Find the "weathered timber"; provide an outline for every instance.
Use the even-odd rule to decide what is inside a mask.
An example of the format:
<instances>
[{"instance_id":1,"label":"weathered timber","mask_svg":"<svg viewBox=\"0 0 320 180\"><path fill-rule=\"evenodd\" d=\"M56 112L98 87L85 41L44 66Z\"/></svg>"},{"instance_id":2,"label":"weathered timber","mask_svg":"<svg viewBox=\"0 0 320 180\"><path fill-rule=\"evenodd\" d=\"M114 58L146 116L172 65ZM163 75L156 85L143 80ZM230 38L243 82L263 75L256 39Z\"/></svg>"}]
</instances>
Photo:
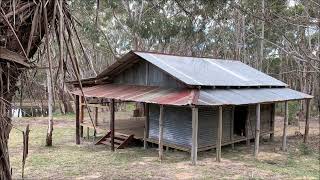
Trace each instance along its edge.
<instances>
[{"instance_id":1,"label":"weathered timber","mask_svg":"<svg viewBox=\"0 0 320 180\"><path fill-rule=\"evenodd\" d=\"M286 151L287 147L287 134L288 118L288 101L285 101L285 108L284 123L283 129L282 144L282 150L285 151Z\"/></svg>"},{"instance_id":2,"label":"weathered timber","mask_svg":"<svg viewBox=\"0 0 320 180\"><path fill-rule=\"evenodd\" d=\"M218 122L217 141L216 154L216 158L217 162L220 162L221 160L221 151L222 135L222 125L223 111L222 106L219 106L219 117Z\"/></svg>"},{"instance_id":3,"label":"weathered timber","mask_svg":"<svg viewBox=\"0 0 320 180\"><path fill-rule=\"evenodd\" d=\"M198 108L194 107L192 107L192 142L191 155L191 159L192 165L196 165L197 161L198 142Z\"/></svg>"},{"instance_id":4,"label":"weathered timber","mask_svg":"<svg viewBox=\"0 0 320 180\"><path fill-rule=\"evenodd\" d=\"M257 158L258 156L259 150L259 146L260 130L260 117L261 119L260 114L260 104L257 104L256 107L256 122L255 139L254 154L254 158Z\"/></svg>"},{"instance_id":5,"label":"weathered timber","mask_svg":"<svg viewBox=\"0 0 320 180\"><path fill-rule=\"evenodd\" d=\"M164 110L164 106L162 105L160 105L159 123L159 160L162 161L163 159L163 122Z\"/></svg>"}]
</instances>

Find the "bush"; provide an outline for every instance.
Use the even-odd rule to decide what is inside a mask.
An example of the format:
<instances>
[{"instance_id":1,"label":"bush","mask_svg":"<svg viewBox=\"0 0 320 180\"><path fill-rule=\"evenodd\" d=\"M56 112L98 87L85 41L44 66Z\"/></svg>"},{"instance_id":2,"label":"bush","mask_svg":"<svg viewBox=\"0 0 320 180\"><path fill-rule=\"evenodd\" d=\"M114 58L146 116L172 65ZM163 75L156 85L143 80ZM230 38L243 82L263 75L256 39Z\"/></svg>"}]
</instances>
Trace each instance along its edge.
<instances>
[{"instance_id":1,"label":"bush","mask_svg":"<svg viewBox=\"0 0 320 180\"><path fill-rule=\"evenodd\" d=\"M312 151L305 143L301 143L299 146L299 152L300 150L301 154L306 155L308 155L312 153Z\"/></svg>"}]
</instances>

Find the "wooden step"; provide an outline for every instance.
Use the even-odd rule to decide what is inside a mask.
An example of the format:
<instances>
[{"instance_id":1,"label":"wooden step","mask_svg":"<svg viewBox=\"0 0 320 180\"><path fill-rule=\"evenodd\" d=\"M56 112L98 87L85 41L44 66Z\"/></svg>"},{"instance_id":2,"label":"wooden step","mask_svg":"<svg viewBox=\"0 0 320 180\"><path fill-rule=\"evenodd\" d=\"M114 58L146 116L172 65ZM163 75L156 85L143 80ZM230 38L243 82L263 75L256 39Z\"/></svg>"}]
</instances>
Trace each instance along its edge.
<instances>
[{"instance_id":1,"label":"wooden step","mask_svg":"<svg viewBox=\"0 0 320 180\"><path fill-rule=\"evenodd\" d=\"M134 135L132 134L133 135L128 135L120 133L115 132L114 143L114 145L116 149L120 149L124 148L129 145L134 138L133 139ZM111 146L111 132L109 131L108 133L95 143L96 145L101 144L102 144L106 145Z\"/></svg>"},{"instance_id":2,"label":"wooden step","mask_svg":"<svg viewBox=\"0 0 320 180\"><path fill-rule=\"evenodd\" d=\"M114 139L114 143L117 144L121 144L125 141L121 140L123 141L116 139ZM111 144L111 138L108 138L106 139L102 142L107 141L105 142L110 142Z\"/></svg>"}]
</instances>

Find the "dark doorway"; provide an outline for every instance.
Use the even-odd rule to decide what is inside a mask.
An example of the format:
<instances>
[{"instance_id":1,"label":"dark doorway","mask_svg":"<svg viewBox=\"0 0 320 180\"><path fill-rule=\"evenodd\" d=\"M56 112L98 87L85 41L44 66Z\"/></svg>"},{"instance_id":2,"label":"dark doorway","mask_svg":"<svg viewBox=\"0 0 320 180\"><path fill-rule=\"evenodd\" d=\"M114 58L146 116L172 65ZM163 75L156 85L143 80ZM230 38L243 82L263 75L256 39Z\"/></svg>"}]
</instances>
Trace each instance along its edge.
<instances>
[{"instance_id":1,"label":"dark doorway","mask_svg":"<svg viewBox=\"0 0 320 180\"><path fill-rule=\"evenodd\" d=\"M234 134L235 134L239 136L246 136L245 132L245 128L246 120L248 112L248 106L235 106L234 113Z\"/></svg>"}]
</instances>

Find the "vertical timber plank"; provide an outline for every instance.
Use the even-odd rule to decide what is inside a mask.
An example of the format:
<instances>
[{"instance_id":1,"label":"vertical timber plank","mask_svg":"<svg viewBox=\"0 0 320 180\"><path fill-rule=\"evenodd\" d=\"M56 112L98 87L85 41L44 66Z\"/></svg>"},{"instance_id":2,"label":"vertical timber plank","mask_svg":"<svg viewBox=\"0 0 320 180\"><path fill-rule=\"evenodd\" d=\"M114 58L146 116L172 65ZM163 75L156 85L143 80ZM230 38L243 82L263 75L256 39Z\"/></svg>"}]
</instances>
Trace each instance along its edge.
<instances>
[{"instance_id":1,"label":"vertical timber plank","mask_svg":"<svg viewBox=\"0 0 320 180\"><path fill-rule=\"evenodd\" d=\"M196 165L197 161L197 157L198 143L198 108L194 107L192 107L192 142L191 157L191 161L192 165Z\"/></svg>"},{"instance_id":2,"label":"vertical timber plank","mask_svg":"<svg viewBox=\"0 0 320 180\"><path fill-rule=\"evenodd\" d=\"M282 150L285 151L286 151L287 147L287 134L288 118L288 101L285 101L285 109L284 124L283 130L282 145Z\"/></svg>"},{"instance_id":3,"label":"vertical timber plank","mask_svg":"<svg viewBox=\"0 0 320 180\"><path fill-rule=\"evenodd\" d=\"M310 111L310 99L307 99L306 102L306 116L305 129L304 138L303 142L306 143L308 142L309 131L309 127Z\"/></svg>"},{"instance_id":4,"label":"vertical timber plank","mask_svg":"<svg viewBox=\"0 0 320 180\"><path fill-rule=\"evenodd\" d=\"M149 136L149 104L147 103L145 103L145 111L144 109L145 117L145 121L144 136L144 149L147 149L147 139Z\"/></svg>"},{"instance_id":5,"label":"vertical timber plank","mask_svg":"<svg viewBox=\"0 0 320 180\"><path fill-rule=\"evenodd\" d=\"M250 131L249 127L250 121L250 105L248 105L247 114L246 119L246 123L245 127L246 131L246 144L249 148L250 144L250 137L249 133L250 135L249 129Z\"/></svg>"},{"instance_id":6,"label":"vertical timber plank","mask_svg":"<svg viewBox=\"0 0 320 180\"><path fill-rule=\"evenodd\" d=\"M159 160L162 161L163 159L163 116L164 106L162 105L160 105L159 123Z\"/></svg>"},{"instance_id":7,"label":"vertical timber plank","mask_svg":"<svg viewBox=\"0 0 320 180\"><path fill-rule=\"evenodd\" d=\"M115 110L114 99L111 99L110 104L110 125L111 137L110 135L111 139L111 151L114 151L114 142L115 130L114 132L115 126L114 122L115 120Z\"/></svg>"},{"instance_id":8,"label":"vertical timber plank","mask_svg":"<svg viewBox=\"0 0 320 180\"><path fill-rule=\"evenodd\" d=\"M75 101L76 117L76 144L80 144L80 118L79 116L80 114L79 110L80 111L79 107L80 109L79 97L77 94L75 97Z\"/></svg>"},{"instance_id":9,"label":"vertical timber plank","mask_svg":"<svg viewBox=\"0 0 320 180\"><path fill-rule=\"evenodd\" d=\"M260 104L257 104L256 107L256 122L255 139L254 154L254 158L257 158L258 156L259 150L259 146L260 130L260 117L261 119L260 114Z\"/></svg>"},{"instance_id":10,"label":"vertical timber plank","mask_svg":"<svg viewBox=\"0 0 320 180\"><path fill-rule=\"evenodd\" d=\"M222 135L222 126L223 114L223 110L222 106L219 106L219 111L218 126L217 142L216 153L216 158L217 162L220 162L221 160L221 151Z\"/></svg>"}]
</instances>

